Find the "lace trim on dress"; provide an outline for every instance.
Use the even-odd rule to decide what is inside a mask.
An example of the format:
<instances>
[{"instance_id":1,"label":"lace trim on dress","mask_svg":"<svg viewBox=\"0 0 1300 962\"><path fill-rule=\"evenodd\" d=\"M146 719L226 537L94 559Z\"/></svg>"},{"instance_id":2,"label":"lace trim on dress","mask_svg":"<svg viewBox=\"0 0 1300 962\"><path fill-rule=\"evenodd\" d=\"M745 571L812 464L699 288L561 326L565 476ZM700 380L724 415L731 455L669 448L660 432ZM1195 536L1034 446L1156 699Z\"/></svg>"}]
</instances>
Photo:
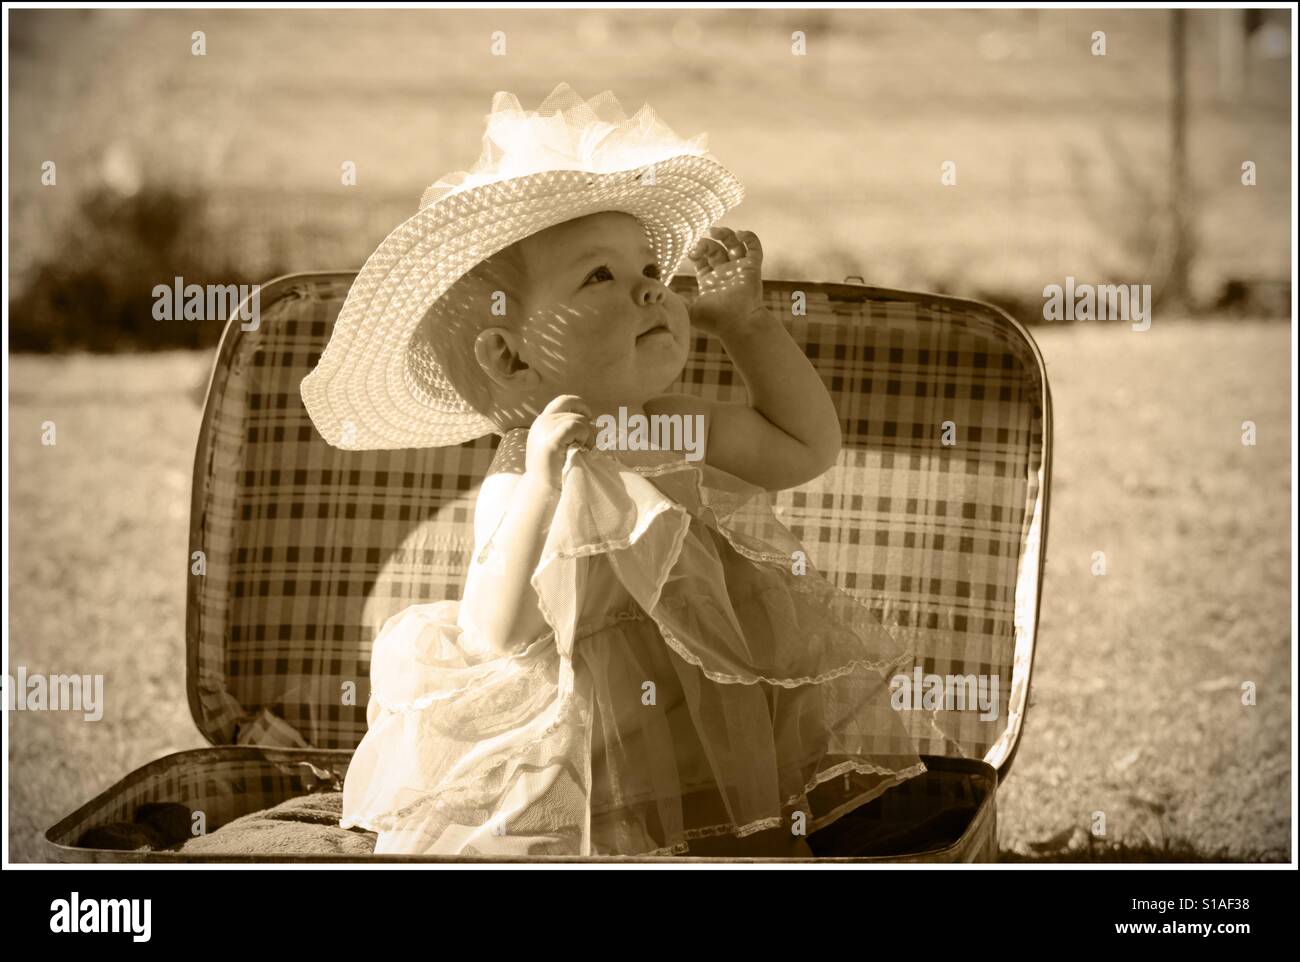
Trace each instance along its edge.
<instances>
[{"instance_id":1,"label":"lace trim on dress","mask_svg":"<svg viewBox=\"0 0 1300 962\"><path fill-rule=\"evenodd\" d=\"M386 700L378 689L372 689L371 697L382 709L397 714L408 713L421 710L436 702L466 693L478 687L482 687L484 682L499 675L503 668L513 662L517 662L533 656L539 648L544 648L553 638L553 631L549 631L544 635L540 636L520 651L502 655L498 658L476 664L473 668L482 668L486 666L489 670L481 671L477 677L456 688L430 692L408 702L397 702Z\"/></svg>"},{"instance_id":2,"label":"lace trim on dress","mask_svg":"<svg viewBox=\"0 0 1300 962\"><path fill-rule=\"evenodd\" d=\"M808 823L810 834L851 811L870 802L897 784L928 770L923 762L897 771L869 764L849 761L835 766L820 773L799 793L786 800L785 805L791 807L819 785L851 770L860 774L880 774L894 777L855 797L845 804ZM783 825L783 816L769 816L737 826L734 822L683 830L683 840L640 854L650 856L689 854L688 840L730 835L740 838ZM358 827L374 832L390 831L400 827L399 822L428 807L439 810L448 808L437 796L429 795L398 810L368 818L357 817L341 820L342 828Z\"/></svg>"},{"instance_id":3,"label":"lace trim on dress","mask_svg":"<svg viewBox=\"0 0 1300 962\"><path fill-rule=\"evenodd\" d=\"M673 460L661 464L639 465L619 462L625 467L644 477L649 478L687 471L695 472L697 483L702 477L702 472L700 468L684 460Z\"/></svg>"},{"instance_id":4,"label":"lace trim on dress","mask_svg":"<svg viewBox=\"0 0 1300 962\"><path fill-rule=\"evenodd\" d=\"M562 693L557 699L553 711L553 719L540 734L515 748L498 760L490 771L477 775L470 775L446 781L414 801L379 815L367 816L351 816L341 819L340 825L345 828L359 826L375 831L371 824L386 824L385 831L395 827L395 820L408 817L426 806L431 801L437 808L446 808L440 797L455 792L471 791L489 781L493 772L547 739L562 727L574 724L568 715L575 696L570 686L566 692L561 685Z\"/></svg>"},{"instance_id":5,"label":"lace trim on dress","mask_svg":"<svg viewBox=\"0 0 1300 962\"><path fill-rule=\"evenodd\" d=\"M540 559L533 577L551 562L557 560L569 560L626 549L642 537L653 521L662 514L676 509L681 510L681 506L671 502L663 502L645 516L644 522L639 524L626 537L584 544L579 549L571 551L557 551ZM679 554L689 525L689 515L683 511L684 519L686 523L682 525L671 556L674 564ZM536 591L536 582L532 584Z\"/></svg>"},{"instance_id":6,"label":"lace trim on dress","mask_svg":"<svg viewBox=\"0 0 1300 962\"><path fill-rule=\"evenodd\" d=\"M567 690L561 682L557 681L557 687L561 692L553 709L553 718L538 735L519 745L496 761L494 770L525 754L535 746L546 740L566 724L572 724L572 720L568 718L574 697L571 685ZM406 817L420 809L428 799L454 792L473 791L492 779L492 770L479 775L470 775L446 781L416 801L374 818L393 819ZM642 619L643 613L637 610L622 609L574 638L579 640L621 621ZM369 822L363 818L354 816L340 822L342 827L360 826L369 828ZM567 658L559 658L557 652L557 659L562 670L568 664L568 673L572 675L572 667ZM550 632L544 638L552 637Z\"/></svg>"},{"instance_id":7,"label":"lace trim on dress","mask_svg":"<svg viewBox=\"0 0 1300 962\"><path fill-rule=\"evenodd\" d=\"M891 780L853 798L851 802L834 810L836 814L850 810L875 798L886 788L912 777L923 774L930 769L922 762L903 769L893 769L869 763L849 760L819 772L799 791L787 798L782 807L793 807L820 785L835 778L848 773L892 776ZM645 803L659 798L653 790L637 795L623 795L618 803L600 810L600 814ZM717 788L715 779L683 785L683 794L689 794L702 789ZM813 824L819 827L829 821L829 815L820 816Z\"/></svg>"},{"instance_id":8,"label":"lace trim on dress","mask_svg":"<svg viewBox=\"0 0 1300 962\"><path fill-rule=\"evenodd\" d=\"M871 790L858 796L809 823L809 833L816 831L846 814L872 801L889 789L911 778L925 773L929 768L922 762L892 774L892 778L876 786Z\"/></svg>"},{"instance_id":9,"label":"lace trim on dress","mask_svg":"<svg viewBox=\"0 0 1300 962\"><path fill-rule=\"evenodd\" d=\"M395 714L410 713L424 709L434 702L471 691L496 675L508 664L528 658L537 648L544 648L554 640L555 632L549 629L543 634L538 636L523 649L473 666L477 668L488 666L492 670L483 672L476 678L459 687L430 693L408 702L393 702L385 699L379 691L372 691L371 697L383 709ZM634 602L621 609L610 613L607 617L583 625L580 633L575 633L575 642L600 632L619 622L645 619L649 616Z\"/></svg>"},{"instance_id":10,"label":"lace trim on dress","mask_svg":"<svg viewBox=\"0 0 1300 962\"><path fill-rule=\"evenodd\" d=\"M747 677L720 672L706 668L701 660L680 642L668 627L658 620L654 619L664 638L675 653L697 668L710 679L717 682L731 684L754 684L761 682L785 688L793 688L811 684L821 684L863 668L885 675L916 658L914 648L910 646L896 657L881 661L871 661L855 659L846 664L815 676L802 676L786 679L779 679L761 675Z\"/></svg>"}]
</instances>

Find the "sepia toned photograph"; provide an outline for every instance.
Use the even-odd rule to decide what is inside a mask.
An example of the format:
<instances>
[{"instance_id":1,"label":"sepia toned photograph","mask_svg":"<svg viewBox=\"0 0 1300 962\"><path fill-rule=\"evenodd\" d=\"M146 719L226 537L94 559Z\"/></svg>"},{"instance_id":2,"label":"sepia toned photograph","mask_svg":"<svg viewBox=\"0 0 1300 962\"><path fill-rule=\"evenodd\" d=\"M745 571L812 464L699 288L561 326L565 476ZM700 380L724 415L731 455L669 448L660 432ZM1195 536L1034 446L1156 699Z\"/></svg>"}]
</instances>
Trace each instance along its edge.
<instances>
[{"instance_id":1,"label":"sepia toned photograph","mask_svg":"<svg viewBox=\"0 0 1300 962\"><path fill-rule=\"evenodd\" d=\"M972 866L1293 865L1295 7L1263 3L1228 7L527 5L85 7L17 3L6 7L5 859L6 865L509 866L964 870ZM55 933L107 925L74 890L49 921Z\"/></svg>"}]
</instances>

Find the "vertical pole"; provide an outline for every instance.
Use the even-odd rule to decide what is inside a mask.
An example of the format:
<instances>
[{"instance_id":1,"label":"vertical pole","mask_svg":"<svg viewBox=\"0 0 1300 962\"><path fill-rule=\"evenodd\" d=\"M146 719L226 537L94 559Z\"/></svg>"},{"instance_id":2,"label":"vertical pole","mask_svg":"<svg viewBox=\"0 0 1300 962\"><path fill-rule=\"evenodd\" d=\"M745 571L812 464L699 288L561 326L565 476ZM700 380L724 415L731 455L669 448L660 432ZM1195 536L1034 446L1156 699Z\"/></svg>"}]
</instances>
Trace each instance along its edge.
<instances>
[{"instance_id":1,"label":"vertical pole","mask_svg":"<svg viewBox=\"0 0 1300 962\"><path fill-rule=\"evenodd\" d=\"M1166 294L1163 300L1184 307L1191 306L1188 285L1191 250L1189 202L1187 192L1187 119L1186 32L1187 10L1173 8L1171 26L1171 166L1170 189L1171 241L1173 249L1168 276L1163 286Z\"/></svg>"},{"instance_id":2,"label":"vertical pole","mask_svg":"<svg viewBox=\"0 0 1300 962\"><path fill-rule=\"evenodd\" d=\"M1218 86L1220 100L1234 102L1240 99L1245 86L1245 71L1247 34L1245 12L1239 8L1215 11L1218 54Z\"/></svg>"}]
</instances>

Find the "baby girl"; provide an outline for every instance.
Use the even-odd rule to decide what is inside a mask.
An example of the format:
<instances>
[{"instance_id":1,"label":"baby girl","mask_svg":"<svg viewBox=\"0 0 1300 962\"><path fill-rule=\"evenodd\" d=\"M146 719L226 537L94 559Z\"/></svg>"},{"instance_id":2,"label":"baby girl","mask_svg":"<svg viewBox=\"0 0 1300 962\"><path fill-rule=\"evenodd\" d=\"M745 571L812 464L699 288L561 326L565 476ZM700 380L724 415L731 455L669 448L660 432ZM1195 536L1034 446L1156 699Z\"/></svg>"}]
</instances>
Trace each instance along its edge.
<instances>
[{"instance_id":1,"label":"baby girl","mask_svg":"<svg viewBox=\"0 0 1300 962\"><path fill-rule=\"evenodd\" d=\"M475 505L473 553L462 598L413 606L388 619L374 643L369 728L346 774L343 823L379 832L378 853L453 855L647 855L813 857L807 835L925 769L889 703L886 678L910 657L904 645L853 598L799 563L802 547L771 511L768 493L811 481L835 464L841 446L838 412L820 377L764 299L758 236L712 224L743 195L734 177L693 141L677 139L646 107L629 121L609 94L585 102L562 84L536 114L498 93L480 167L437 184L418 215L390 235L355 282L320 365L303 384L304 400L323 436L342 447L456 444L493 431L503 438ZM673 390L688 360L693 327L719 339L747 389L747 403L721 403ZM606 418L686 419L703 426L703 457L598 441L595 423ZM699 292L688 304L668 283L682 258L693 264Z\"/></svg>"}]
</instances>

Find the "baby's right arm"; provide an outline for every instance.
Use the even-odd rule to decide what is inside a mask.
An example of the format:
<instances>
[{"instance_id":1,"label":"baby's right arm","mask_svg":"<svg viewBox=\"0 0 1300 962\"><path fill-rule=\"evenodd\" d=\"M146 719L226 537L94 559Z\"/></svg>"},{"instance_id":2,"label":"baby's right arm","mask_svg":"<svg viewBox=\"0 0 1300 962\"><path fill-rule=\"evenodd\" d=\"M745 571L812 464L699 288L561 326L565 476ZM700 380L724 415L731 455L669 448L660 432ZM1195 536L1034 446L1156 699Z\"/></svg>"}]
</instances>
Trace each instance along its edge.
<instances>
[{"instance_id":1,"label":"baby's right arm","mask_svg":"<svg viewBox=\"0 0 1300 962\"><path fill-rule=\"evenodd\" d=\"M548 629L531 582L558 500L565 454L570 443L587 443L591 433L590 412L578 398L563 395L551 402L535 420L529 432L525 474L500 473L487 477L480 491L475 514L475 547L460 607L460 625L483 650L478 653L494 656L519 650Z\"/></svg>"}]
</instances>

